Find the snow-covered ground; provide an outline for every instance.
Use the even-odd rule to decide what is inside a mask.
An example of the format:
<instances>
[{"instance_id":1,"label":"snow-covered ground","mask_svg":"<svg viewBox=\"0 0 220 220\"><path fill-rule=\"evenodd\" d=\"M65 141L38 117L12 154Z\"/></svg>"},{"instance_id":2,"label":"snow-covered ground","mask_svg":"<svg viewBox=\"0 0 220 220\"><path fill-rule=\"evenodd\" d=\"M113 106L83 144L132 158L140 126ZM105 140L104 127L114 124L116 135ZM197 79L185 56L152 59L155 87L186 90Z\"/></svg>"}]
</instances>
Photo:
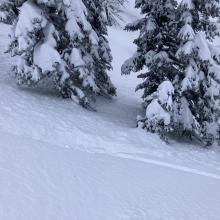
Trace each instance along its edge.
<instances>
[{"instance_id":1,"label":"snow-covered ground","mask_svg":"<svg viewBox=\"0 0 220 220\"><path fill-rule=\"evenodd\" d=\"M219 208L220 200L219 185L220 179L198 175L143 162L100 154L89 154L82 151L46 144L40 141L36 141L27 138L14 136L1 132L0 137L2 144L1 148L0 167L0 219L9 220L104 220L191 220L219 220L220 212Z\"/></svg>"},{"instance_id":2,"label":"snow-covered ground","mask_svg":"<svg viewBox=\"0 0 220 220\"><path fill-rule=\"evenodd\" d=\"M156 135L148 134L144 131L136 128L135 121L137 114L142 114L140 94L133 92L138 81L136 75L124 77L120 75L120 65L135 51L135 47L131 43L135 37L136 33L127 33L119 29L109 29L109 38L114 58L113 64L114 70L110 73L113 81L117 88L118 96L112 100L98 99L96 104L97 112L92 112L85 110L68 100L64 100L56 95L53 89L44 87L32 89L18 88L9 73L12 61L3 53L7 43L8 26L0 24L0 31L0 173L0 219L7 220L88 220L166 220L179 219L190 220L218 220L220 215L220 149L217 145L209 149L205 149L187 142L178 143L174 140L168 145L161 141ZM133 8L133 0L124 12L124 21L129 22L137 17L137 13Z\"/></svg>"}]
</instances>

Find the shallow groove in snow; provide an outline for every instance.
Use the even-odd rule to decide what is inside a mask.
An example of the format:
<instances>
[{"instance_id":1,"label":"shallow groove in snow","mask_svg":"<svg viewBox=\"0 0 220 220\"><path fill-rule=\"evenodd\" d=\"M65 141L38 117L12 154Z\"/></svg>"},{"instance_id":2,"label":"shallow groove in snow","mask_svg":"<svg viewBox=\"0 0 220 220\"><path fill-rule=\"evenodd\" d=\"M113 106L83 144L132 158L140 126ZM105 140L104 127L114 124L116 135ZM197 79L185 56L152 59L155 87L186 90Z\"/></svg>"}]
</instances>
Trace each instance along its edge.
<instances>
[{"instance_id":1,"label":"shallow groove in snow","mask_svg":"<svg viewBox=\"0 0 220 220\"><path fill-rule=\"evenodd\" d=\"M206 177L213 178L219 180L220 180L220 175L219 175L212 173L206 172L201 170L190 168L185 166L181 166L174 164L164 162L151 159L145 158L138 158L139 161L142 161L146 163L153 164L158 166L165 167L172 169L181 171L193 174L200 175ZM119 155L123 156L125 158L129 158L133 159L133 157L123 153Z\"/></svg>"}]
</instances>

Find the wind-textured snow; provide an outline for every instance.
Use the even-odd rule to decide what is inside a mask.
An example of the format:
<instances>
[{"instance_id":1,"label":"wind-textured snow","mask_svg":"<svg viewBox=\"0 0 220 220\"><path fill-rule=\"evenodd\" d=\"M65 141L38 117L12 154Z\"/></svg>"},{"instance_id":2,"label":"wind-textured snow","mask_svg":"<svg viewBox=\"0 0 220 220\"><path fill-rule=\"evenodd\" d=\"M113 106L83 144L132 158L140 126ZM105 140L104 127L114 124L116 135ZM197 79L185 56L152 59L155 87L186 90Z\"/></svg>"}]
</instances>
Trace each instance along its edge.
<instances>
[{"instance_id":1,"label":"wind-textured snow","mask_svg":"<svg viewBox=\"0 0 220 220\"><path fill-rule=\"evenodd\" d=\"M219 220L219 211L220 195L217 193L220 179L216 179L208 177L180 171L152 164L100 154L90 154L83 152L66 148L62 148L25 138L17 137L1 132L0 135L1 141L5 143L1 148L1 154L0 165L1 169L0 190L0 218L10 220L25 219L60 220L98 220L102 219L109 220L126 220L147 219L180 220L191 219L195 220L206 219Z\"/></svg>"},{"instance_id":2,"label":"wind-textured snow","mask_svg":"<svg viewBox=\"0 0 220 220\"><path fill-rule=\"evenodd\" d=\"M7 43L8 26L0 24L0 157L0 219L9 220L142 220L219 220L220 212L220 150L217 145L209 149L205 149L187 142L178 143L172 139L170 146L161 141L157 135L149 134L142 130L136 128L136 115L142 114L140 94L134 92L137 83L136 74L129 76L120 76L121 64L134 53L135 49L132 42L136 34L113 28L109 30L109 38L114 58L113 65L114 69L110 75L117 88L118 96L112 100L98 99L96 104L97 112L86 111L69 100L64 100L56 94L52 88L47 88L43 85L34 89L21 88L15 85L10 72L13 61L3 53ZM123 14L125 22L135 20L137 15L131 2Z\"/></svg>"}]
</instances>

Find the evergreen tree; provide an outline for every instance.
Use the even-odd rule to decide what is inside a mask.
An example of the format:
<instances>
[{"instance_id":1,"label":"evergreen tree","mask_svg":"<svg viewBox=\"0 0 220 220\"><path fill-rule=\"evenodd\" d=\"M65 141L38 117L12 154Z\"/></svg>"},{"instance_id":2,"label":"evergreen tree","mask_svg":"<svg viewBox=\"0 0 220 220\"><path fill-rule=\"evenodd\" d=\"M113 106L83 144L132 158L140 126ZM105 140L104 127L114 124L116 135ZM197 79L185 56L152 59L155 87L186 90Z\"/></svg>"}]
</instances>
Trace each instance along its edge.
<instances>
[{"instance_id":1,"label":"evergreen tree","mask_svg":"<svg viewBox=\"0 0 220 220\"><path fill-rule=\"evenodd\" d=\"M17 11L18 10L14 11L15 8L13 7L14 3L12 1L4 0L0 0L0 21L5 23L8 24L12 24L13 21L16 16L17 12Z\"/></svg>"},{"instance_id":2,"label":"evergreen tree","mask_svg":"<svg viewBox=\"0 0 220 220\"><path fill-rule=\"evenodd\" d=\"M120 26L120 21L124 21L123 20L121 16L122 10L124 5L126 1L127 0L102 0L102 4L105 14L106 20L109 26Z\"/></svg>"},{"instance_id":3,"label":"evergreen tree","mask_svg":"<svg viewBox=\"0 0 220 220\"><path fill-rule=\"evenodd\" d=\"M182 0L178 7L177 17L178 23L178 37L179 43L176 55L177 59L178 57L180 73L176 79L176 84L178 84L178 92L176 100L176 107L177 113L174 118L175 128L188 134L196 137L203 141L207 144L211 144L217 138L218 126L217 122L219 117L220 80L220 50L212 42L215 38L220 35L219 23L217 23L220 13L220 4L218 0Z\"/></svg>"},{"instance_id":4,"label":"evergreen tree","mask_svg":"<svg viewBox=\"0 0 220 220\"><path fill-rule=\"evenodd\" d=\"M139 38L135 40L137 47L137 53L123 64L122 69L122 74L128 74L132 71L136 72L146 70L138 76L145 81L136 88L145 90L143 96L146 113L144 118L138 116L138 125L150 131L159 133L162 137L166 139L167 133L173 132L180 135L186 135L198 139L206 144L210 144L218 138L219 128L218 122L220 113L219 109L220 87L220 51L212 42L216 36L219 36L219 25L217 21L220 11L218 0L183 0L177 5L176 1L168 0L147 1L137 0L135 6L140 8L145 17L134 23L127 26L127 29L132 31L139 30L140 34Z\"/></svg>"},{"instance_id":5,"label":"evergreen tree","mask_svg":"<svg viewBox=\"0 0 220 220\"><path fill-rule=\"evenodd\" d=\"M106 24L102 21L102 11L97 12L94 10L102 10L101 3L98 1L94 3L94 7L86 0L85 1L79 0L75 1L71 0L20 0L16 1L10 0L4 0L1 4L1 11L6 14L4 22L13 24L11 39L8 51L13 56L19 56L17 65L13 68L19 84L35 85L40 81L51 76L54 82L56 87L64 97L71 98L79 104L85 107L89 107L92 99L97 95L110 96L115 95L115 89L106 73L111 67L111 62L112 58L106 37L107 33L106 28ZM95 22L100 20L100 25ZM13 11L8 15L7 11Z\"/></svg>"},{"instance_id":6,"label":"evergreen tree","mask_svg":"<svg viewBox=\"0 0 220 220\"><path fill-rule=\"evenodd\" d=\"M136 72L143 70L146 72L140 74L138 77L143 79L143 83L137 86L136 90L142 89L144 102L143 104L146 109L146 115L144 118L138 117L138 125L152 132L158 132L164 139L166 133L173 130L171 123L171 114L173 106L174 87L172 83L178 71L175 66L176 60L175 56L176 46L175 21L175 9L178 3L174 0L151 0L147 1L143 0L136 0L136 7L141 9L141 12L145 17L125 27L130 31L135 31L139 30L140 33L138 38L134 41L137 46L137 52L122 65L122 74L129 74L131 71Z\"/></svg>"},{"instance_id":7,"label":"evergreen tree","mask_svg":"<svg viewBox=\"0 0 220 220\"><path fill-rule=\"evenodd\" d=\"M92 54L93 61L92 64L92 71L93 71L96 78L96 85L97 83L99 89L104 96L112 96L116 94L116 90L114 86L112 84L107 74L107 70L108 70L112 69L111 62L113 58L112 59L111 51L109 45L109 43L106 37L107 35L107 25L104 18L104 13L102 5L100 1L101 0L84 0L84 2L88 10L88 18L91 24L93 29L98 37L98 45L93 48L95 49L88 52Z\"/></svg>"}]
</instances>

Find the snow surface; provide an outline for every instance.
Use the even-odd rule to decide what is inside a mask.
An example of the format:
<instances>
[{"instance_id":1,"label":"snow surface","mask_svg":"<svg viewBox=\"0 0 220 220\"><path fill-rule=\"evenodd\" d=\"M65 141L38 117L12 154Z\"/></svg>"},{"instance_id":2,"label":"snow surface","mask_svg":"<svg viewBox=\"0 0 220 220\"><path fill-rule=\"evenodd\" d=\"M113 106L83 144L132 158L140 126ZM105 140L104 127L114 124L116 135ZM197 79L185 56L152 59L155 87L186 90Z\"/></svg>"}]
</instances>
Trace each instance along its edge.
<instances>
[{"instance_id":1,"label":"snow surface","mask_svg":"<svg viewBox=\"0 0 220 220\"><path fill-rule=\"evenodd\" d=\"M8 26L0 24L0 31L0 164L0 219L7 220L112 220L202 220L219 220L220 212L220 150L219 146L214 146L208 150L188 142L178 143L174 140L168 145L160 140L157 135L149 134L142 130L136 128L136 115L142 114L140 94L134 92L138 80L135 74L128 76L120 76L120 69L123 62L135 52L135 47L131 43L138 33L129 33L113 28L109 30L109 38L114 58L113 65L114 69L110 74L113 82L117 88L118 96L112 100L98 99L96 103L97 112L91 112L83 109L69 100L62 100L52 88L43 86L33 89L17 87L11 78L10 71L13 61L3 53L7 43ZM133 8L133 0L125 10L124 17L125 22L134 21L138 14Z\"/></svg>"},{"instance_id":2,"label":"snow surface","mask_svg":"<svg viewBox=\"0 0 220 220\"><path fill-rule=\"evenodd\" d=\"M165 220L207 219L218 220L220 212L219 210L220 198L218 191L220 180L190 173L184 172L152 164L100 154L90 154L72 149L56 147L42 142L31 139L12 136L1 131L0 138L5 143L1 148L1 152L0 165L1 169L0 188L0 219L25 219L60 220L64 219L89 220L98 220L102 219L109 220L136 220L161 219Z\"/></svg>"}]
</instances>

